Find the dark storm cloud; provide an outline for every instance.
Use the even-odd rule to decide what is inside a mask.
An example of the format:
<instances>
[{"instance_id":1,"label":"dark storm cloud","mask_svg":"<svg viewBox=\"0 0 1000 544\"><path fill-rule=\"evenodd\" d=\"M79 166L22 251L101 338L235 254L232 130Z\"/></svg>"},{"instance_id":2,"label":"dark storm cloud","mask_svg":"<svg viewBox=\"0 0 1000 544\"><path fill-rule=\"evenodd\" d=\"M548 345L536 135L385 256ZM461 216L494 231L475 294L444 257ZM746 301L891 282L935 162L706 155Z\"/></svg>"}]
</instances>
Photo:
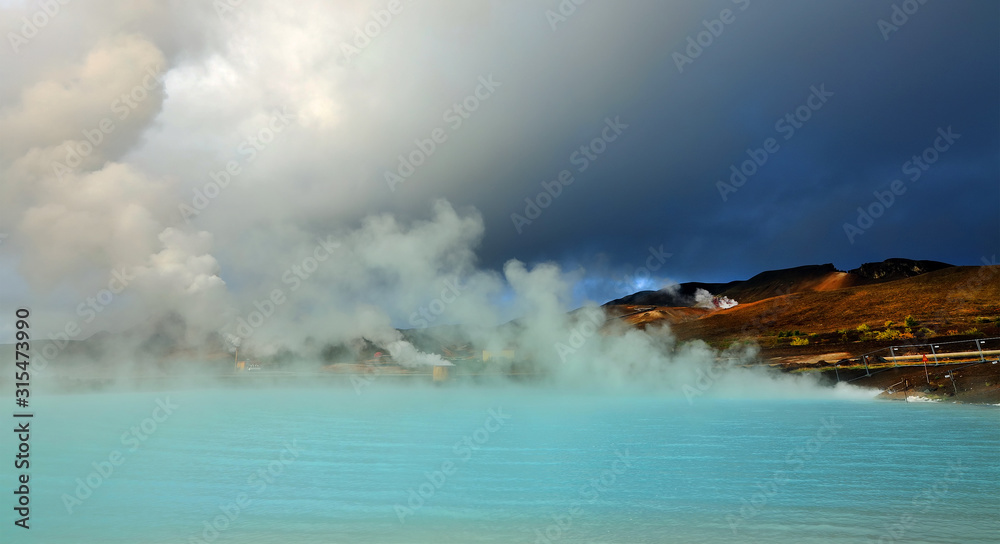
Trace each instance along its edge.
<instances>
[{"instance_id":1,"label":"dark storm cloud","mask_svg":"<svg viewBox=\"0 0 1000 544\"><path fill-rule=\"evenodd\" d=\"M452 193L482 209L488 224L483 259L494 267L508 258L588 263L587 255L600 254L624 267L642 259L648 246L663 244L675 254L666 272L677 279L741 279L764 269L830 261L843 268L898 255L970 264L997 251L998 173L998 5L990 2L927 2L885 40L877 21L892 21L894 2L751 2L743 12L738 3L705 2L683 14L662 3L631 3L621 9L631 24L601 30L601 7L587 4L559 31L581 44L597 35L616 34L617 65L589 73L584 68L593 57L575 58L576 66L566 67L567 59L543 47L536 57L552 56L551 72L570 74L559 90L533 89L528 98L552 101L544 116L525 120L519 138L470 171L468 184ZM526 212L524 198L535 196L569 164L571 151L595 138L607 116L620 118L630 126L589 169L581 174L519 235L509 214ZM748 159L746 149L758 149L772 136L780 147L739 189L722 199L716 181L728 181L731 167ZM843 224L857 224L859 206L868 207L897 178L905 182L906 190L871 227L850 241ZM736 18L680 73L672 57L727 7ZM900 171L905 163L934 143L939 127L962 135L916 182ZM833 93L801 128L777 131L774 122L804 105L815 87ZM588 25L586 33L571 34L573 25ZM668 20L670 29L656 32Z\"/></svg>"},{"instance_id":2,"label":"dark storm cloud","mask_svg":"<svg viewBox=\"0 0 1000 544\"><path fill-rule=\"evenodd\" d=\"M23 43L9 40L39 8L27 1L0 2L0 24L10 43L0 54L0 233L12 234L0 249L0 275L51 297L55 326L76 318L74 307L103 287L111 270L134 266L141 277L94 328L123 326L157 313L183 311L215 328L257 301L318 243L332 235L357 242L358 262L338 262L318 271L309 285L312 306L345 312L307 323L353 322L357 302L381 307L364 321L373 327L401 323L454 273L480 278L482 301L510 287L499 272L508 260L555 261L581 278L573 296L604 301L630 288L659 287L663 279L717 281L745 278L766 269L831 262L844 269L894 256L974 264L998 252L999 5L991 1L816 1L712 0L707 2L546 0L401 2L389 17L387 0L277 2L250 0L220 14L215 3L94 3L91 10L62 10ZM162 74L162 84L127 112L72 172L55 173L51 167L110 115L116 99L135 88L149 68ZM899 177L907 190L860 234L843 230ZM904 165L949 129L960 135L916 181L905 178ZM750 155L768 159L734 191L718 189ZM658 268L645 279L634 275L655 253ZM292 120L278 134L266 132L277 114ZM213 186L233 160L238 168L225 187ZM810 118L798 126L775 122L797 112ZM897 25L886 38L879 19Z\"/></svg>"}]
</instances>

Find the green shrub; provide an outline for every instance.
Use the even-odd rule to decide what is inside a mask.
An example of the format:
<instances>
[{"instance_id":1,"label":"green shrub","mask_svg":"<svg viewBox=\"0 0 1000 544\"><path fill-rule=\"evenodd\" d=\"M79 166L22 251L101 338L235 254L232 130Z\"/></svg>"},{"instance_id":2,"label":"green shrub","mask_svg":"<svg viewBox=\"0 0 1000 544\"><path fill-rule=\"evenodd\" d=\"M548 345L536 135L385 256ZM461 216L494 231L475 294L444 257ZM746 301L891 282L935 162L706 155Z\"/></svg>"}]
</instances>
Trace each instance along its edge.
<instances>
[{"instance_id":1,"label":"green shrub","mask_svg":"<svg viewBox=\"0 0 1000 544\"><path fill-rule=\"evenodd\" d=\"M861 324L855 329L859 332L863 333L868 332L872 329L866 324Z\"/></svg>"},{"instance_id":2,"label":"green shrub","mask_svg":"<svg viewBox=\"0 0 1000 544\"><path fill-rule=\"evenodd\" d=\"M901 334L898 330L887 329L887 330L881 332L875 333L875 340L895 340L900 338Z\"/></svg>"},{"instance_id":3,"label":"green shrub","mask_svg":"<svg viewBox=\"0 0 1000 544\"><path fill-rule=\"evenodd\" d=\"M809 344L809 339L807 338L801 337L797 337L792 340L790 345L793 346L804 346Z\"/></svg>"},{"instance_id":4,"label":"green shrub","mask_svg":"<svg viewBox=\"0 0 1000 544\"><path fill-rule=\"evenodd\" d=\"M887 320L884 324L886 329L891 329L891 328L895 323L895 322L891 320Z\"/></svg>"},{"instance_id":5,"label":"green shrub","mask_svg":"<svg viewBox=\"0 0 1000 544\"><path fill-rule=\"evenodd\" d=\"M907 315L904 320L904 325L908 328L912 328L916 327L919 323L912 315Z\"/></svg>"}]
</instances>

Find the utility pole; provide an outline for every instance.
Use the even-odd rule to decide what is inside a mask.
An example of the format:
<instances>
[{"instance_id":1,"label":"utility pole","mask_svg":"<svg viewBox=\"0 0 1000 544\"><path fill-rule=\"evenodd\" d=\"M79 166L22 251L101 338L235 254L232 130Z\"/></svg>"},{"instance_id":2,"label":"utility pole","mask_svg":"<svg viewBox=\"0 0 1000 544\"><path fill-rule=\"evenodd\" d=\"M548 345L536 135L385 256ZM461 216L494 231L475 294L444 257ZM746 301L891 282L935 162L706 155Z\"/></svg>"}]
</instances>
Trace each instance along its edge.
<instances>
[{"instance_id":1,"label":"utility pole","mask_svg":"<svg viewBox=\"0 0 1000 544\"><path fill-rule=\"evenodd\" d=\"M923 359L923 363L925 370L925 377L928 385L930 385L929 378L929 376L927 368L927 364L928 358L927 360L926 354L923 354L922 361Z\"/></svg>"}]
</instances>

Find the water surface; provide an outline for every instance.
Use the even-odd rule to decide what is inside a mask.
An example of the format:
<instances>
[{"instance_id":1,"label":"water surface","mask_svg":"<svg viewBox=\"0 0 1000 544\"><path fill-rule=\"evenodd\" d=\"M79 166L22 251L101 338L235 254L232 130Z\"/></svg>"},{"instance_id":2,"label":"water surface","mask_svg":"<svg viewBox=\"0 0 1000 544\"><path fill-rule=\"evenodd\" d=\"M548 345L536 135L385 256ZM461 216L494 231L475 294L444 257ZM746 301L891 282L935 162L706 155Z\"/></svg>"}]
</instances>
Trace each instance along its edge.
<instances>
[{"instance_id":1,"label":"water surface","mask_svg":"<svg viewBox=\"0 0 1000 544\"><path fill-rule=\"evenodd\" d=\"M194 542L507 543L511 542L622 543L995 542L1000 531L1000 411L995 407L914 404L850 400L736 400L663 398L651 395L564 392L527 388L404 388L372 386L358 394L351 388L232 389L53 395L37 398L32 426L32 529L14 529L8 513L1 533L24 543L183 543ZM14 486L9 463L4 462L5 487Z\"/></svg>"}]
</instances>

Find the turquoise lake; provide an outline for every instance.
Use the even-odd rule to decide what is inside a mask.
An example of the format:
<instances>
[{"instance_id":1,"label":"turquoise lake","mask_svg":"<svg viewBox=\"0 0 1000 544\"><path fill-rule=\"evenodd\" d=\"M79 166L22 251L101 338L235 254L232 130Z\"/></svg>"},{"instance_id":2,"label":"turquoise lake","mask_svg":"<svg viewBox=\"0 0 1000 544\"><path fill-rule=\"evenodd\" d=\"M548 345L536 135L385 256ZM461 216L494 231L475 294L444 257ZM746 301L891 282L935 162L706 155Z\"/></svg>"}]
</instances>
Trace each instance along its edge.
<instances>
[{"instance_id":1,"label":"turquoise lake","mask_svg":"<svg viewBox=\"0 0 1000 544\"><path fill-rule=\"evenodd\" d=\"M30 531L13 526L15 440L5 433L3 542L57 543L401 543L822 543L995 543L1000 534L1000 408L865 400L807 399L764 400L661 397L651 393L633 394L520 387L370 387L357 392L349 387L163 390L137 393L37 394L32 407Z\"/></svg>"}]
</instances>

